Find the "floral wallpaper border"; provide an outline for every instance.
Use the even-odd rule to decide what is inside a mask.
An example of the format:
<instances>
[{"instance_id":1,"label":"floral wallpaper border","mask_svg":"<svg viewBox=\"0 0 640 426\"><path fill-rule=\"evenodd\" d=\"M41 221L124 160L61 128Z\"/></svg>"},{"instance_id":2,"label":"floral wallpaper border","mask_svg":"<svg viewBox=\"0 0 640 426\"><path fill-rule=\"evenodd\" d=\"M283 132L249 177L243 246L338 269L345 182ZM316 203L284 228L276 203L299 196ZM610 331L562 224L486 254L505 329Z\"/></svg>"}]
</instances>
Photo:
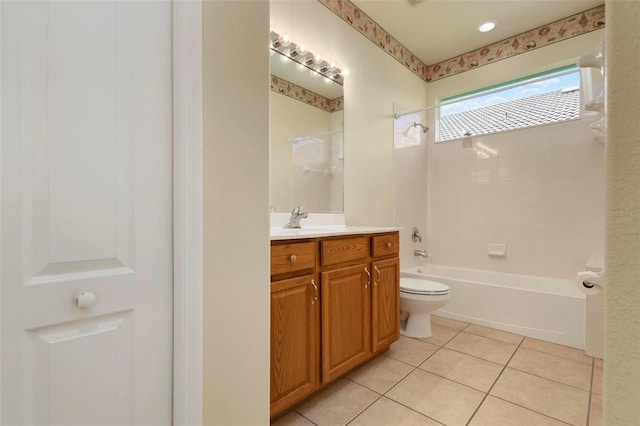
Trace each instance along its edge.
<instances>
[{"instance_id":1,"label":"floral wallpaper border","mask_svg":"<svg viewBox=\"0 0 640 426\"><path fill-rule=\"evenodd\" d=\"M277 92L304 103L328 112L334 112L343 110L344 104L344 98L340 97L332 100L325 97L312 91L297 85L281 78L271 75L270 84L271 91Z\"/></svg>"},{"instance_id":2,"label":"floral wallpaper border","mask_svg":"<svg viewBox=\"0 0 640 426\"><path fill-rule=\"evenodd\" d=\"M425 79L427 69L427 65L419 59L378 24L363 11L356 6L349 0L317 0L328 8L371 41L421 78Z\"/></svg>"},{"instance_id":3,"label":"floral wallpaper border","mask_svg":"<svg viewBox=\"0 0 640 426\"><path fill-rule=\"evenodd\" d=\"M576 14L566 18L520 34L510 38L435 64L428 67L424 77L425 81L429 82L461 73L485 65L577 36L605 27L605 6L601 5L592 9Z\"/></svg>"},{"instance_id":4,"label":"floral wallpaper border","mask_svg":"<svg viewBox=\"0 0 640 426\"><path fill-rule=\"evenodd\" d=\"M591 9L531 30L492 44L429 66L420 60L378 24L349 0L317 0L378 46L425 81L430 82L454 75L564 40L603 28L605 24L605 6L601 5Z\"/></svg>"}]
</instances>

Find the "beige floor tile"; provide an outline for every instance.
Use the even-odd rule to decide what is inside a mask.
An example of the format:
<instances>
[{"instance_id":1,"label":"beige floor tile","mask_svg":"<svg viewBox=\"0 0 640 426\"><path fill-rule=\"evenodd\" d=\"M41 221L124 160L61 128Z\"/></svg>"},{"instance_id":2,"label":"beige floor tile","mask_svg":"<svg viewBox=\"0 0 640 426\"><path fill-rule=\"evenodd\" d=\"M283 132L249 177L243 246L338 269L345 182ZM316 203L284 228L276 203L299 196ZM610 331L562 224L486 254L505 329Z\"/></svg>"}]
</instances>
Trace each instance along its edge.
<instances>
[{"instance_id":1,"label":"beige floor tile","mask_svg":"<svg viewBox=\"0 0 640 426\"><path fill-rule=\"evenodd\" d=\"M442 348L423 363L419 368L423 369L487 393L504 367L495 363L444 348Z\"/></svg>"},{"instance_id":2,"label":"beige floor tile","mask_svg":"<svg viewBox=\"0 0 640 426\"><path fill-rule=\"evenodd\" d=\"M358 383L378 393L383 394L401 380L415 368L403 362L388 357L380 356L351 373L347 377Z\"/></svg>"},{"instance_id":3,"label":"beige floor tile","mask_svg":"<svg viewBox=\"0 0 640 426\"><path fill-rule=\"evenodd\" d=\"M464 332L462 332L455 337L445 345L445 347L474 356L505 365L518 346L516 345Z\"/></svg>"},{"instance_id":4,"label":"beige floor tile","mask_svg":"<svg viewBox=\"0 0 640 426\"><path fill-rule=\"evenodd\" d=\"M566 423L561 422L551 418L527 409L489 395L469 424L471 426L535 426L566 426Z\"/></svg>"},{"instance_id":5,"label":"beige floor tile","mask_svg":"<svg viewBox=\"0 0 640 426\"><path fill-rule=\"evenodd\" d=\"M566 385L513 369L507 368L500 377L490 393L495 396L540 413L574 425L584 425L586 421L589 393L571 386Z\"/></svg>"},{"instance_id":6,"label":"beige floor tile","mask_svg":"<svg viewBox=\"0 0 640 426\"><path fill-rule=\"evenodd\" d=\"M465 425L481 402L485 394L478 391L422 370L416 369L408 376L388 392L386 396L448 426Z\"/></svg>"},{"instance_id":7,"label":"beige floor tile","mask_svg":"<svg viewBox=\"0 0 640 426\"><path fill-rule=\"evenodd\" d=\"M593 358L585 355L583 350L561 345L527 337L526 337L520 347L522 347L539 351L558 356L567 358L587 364L591 365Z\"/></svg>"},{"instance_id":8,"label":"beige floor tile","mask_svg":"<svg viewBox=\"0 0 640 426\"><path fill-rule=\"evenodd\" d=\"M495 329L474 324L470 324L464 331L468 333L477 335L518 345L521 343L524 338L524 336Z\"/></svg>"},{"instance_id":9,"label":"beige floor tile","mask_svg":"<svg viewBox=\"0 0 640 426\"><path fill-rule=\"evenodd\" d=\"M351 420L359 414L379 397L379 395L368 389L349 380L342 379L321 392L298 408L297 411L312 422L318 425L345 425Z\"/></svg>"},{"instance_id":10,"label":"beige floor tile","mask_svg":"<svg viewBox=\"0 0 640 426\"><path fill-rule=\"evenodd\" d=\"M314 424L295 411L293 411L282 417L276 421L271 423L272 426L313 426Z\"/></svg>"},{"instance_id":11,"label":"beige floor tile","mask_svg":"<svg viewBox=\"0 0 640 426\"><path fill-rule=\"evenodd\" d=\"M437 350L439 349L439 347L422 341L417 339L401 336L400 339L391 345L389 350L384 354L387 356L414 366L418 366Z\"/></svg>"},{"instance_id":12,"label":"beige floor tile","mask_svg":"<svg viewBox=\"0 0 640 426\"><path fill-rule=\"evenodd\" d=\"M524 348L520 347L509 363L510 367L549 379L580 388L586 391L590 391L591 381L592 366L566 358Z\"/></svg>"},{"instance_id":13,"label":"beige floor tile","mask_svg":"<svg viewBox=\"0 0 640 426\"><path fill-rule=\"evenodd\" d=\"M382 397L368 408L353 421L348 426L387 426L391 425L398 426L437 426L441 424L427 417L389 399Z\"/></svg>"},{"instance_id":14,"label":"beige floor tile","mask_svg":"<svg viewBox=\"0 0 640 426\"><path fill-rule=\"evenodd\" d=\"M594 367L593 378L592 388L591 390L592 392L597 394L602 395L603 391L602 392L603 382L603 371L602 367Z\"/></svg>"},{"instance_id":15,"label":"beige floor tile","mask_svg":"<svg viewBox=\"0 0 640 426\"><path fill-rule=\"evenodd\" d=\"M437 315L432 314L431 317L432 325L434 324L457 330L459 331L462 330L469 325L469 323L448 318Z\"/></svg>"},{"instance_id":16,"label":"beige floor tile","mask_svg":"<svg viewBox=\"0 0 640 426\"><path fill-rule=\"evenodd\" d=\"M435 324L432 324L432 336L428 338L420 339L421 340L435 345L442 346L446 344L453 337L461 331L443 326Z\"/></svg>"},{"instance_id":17,"label":"beige floor tile","mask_svg":"<svg viewBox=\"0 0 640 426\"><path fill-rule=\"evenodd\" d=\"M602 395L592 394L590 411L589 426L603 426L603 414Z\"/></svg>"},{"instance_id":18,"label":"beige floor tile","mask_svg":"<svg viewBox=\"0 0 640 426\"><path fill-rule=\"evenodd\" d=\"M603 359L595 358L594 357L595 362L595 366L599 367L603 367Z\"/></svg>"}]
</instances>

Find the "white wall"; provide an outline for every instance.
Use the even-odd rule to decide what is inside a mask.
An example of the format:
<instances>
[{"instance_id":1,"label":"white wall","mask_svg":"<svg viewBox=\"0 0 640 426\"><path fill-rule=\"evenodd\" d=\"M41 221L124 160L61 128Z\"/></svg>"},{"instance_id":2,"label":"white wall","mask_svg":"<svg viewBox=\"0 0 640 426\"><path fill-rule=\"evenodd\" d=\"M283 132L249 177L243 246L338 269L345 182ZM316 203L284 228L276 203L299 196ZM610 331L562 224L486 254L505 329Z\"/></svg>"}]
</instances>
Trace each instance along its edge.
<instances>
[{"instance_id":1,"label":"white wall","mask_svg":"<svg viewBox=\"0 0 640 426\"><path fill-rule=\"evenodd\" d=\"M393 207L394 178L393 167L393 103L397 102L407 109L423 106L425 102L426 83L347 24L318 1L271 1L271 29L281 34L287 32L292 40L304 44L310 51L319 53L350 73L345 78L344 90L345 106L344 114L345 128L345 210L347 225L394 226Z\"/></svg>"},{"instance_id":2,"label":"white wall","mask_svg":"<svg viewBox=\"0 0 640 426\"><path fill-rule=\"evenodd\" d=\"M269 3L262 1L208 1L203 4L204 118L204 357L204 425L248 425L269 424L269 213L269 56L267 46L269 30Z\"/></svg>"},{"instance_id":3,"label":"white wall","mask_svg":"<svg viewBox=\"0 0 640 426\"><path fill-rule=\"evenodd\" d=\"M630 215L607 217L606 260L608 287L605 296L604 425L637 425L640 418L640 405L637 400L640 387L640 244L640 217L637 212L640 206L640 82L638 78L640 42L640 3L633 1L607 1L607 115L608 125L607 168L607 209L613 211L631 211Z\"/></svg>"},{"instance_id":4,"label":"white wall","mask_svg":"<svg viewBox=\"0 0 640 426\"><path fill-rule=\"evenodd\" d=\"M604 242L604 145L593 140L589 124L598 118L584 119L471 138L469 147L463 147L463 139L429 145L428 178L428 219L429 252L433 262L439 264L525 274L566 278L573 278L577 272L585 270L588 256L602 255ZM505 258L490 257L487 252L488 243L506 243L507 253Z\"/></svg>"}]
</instances>

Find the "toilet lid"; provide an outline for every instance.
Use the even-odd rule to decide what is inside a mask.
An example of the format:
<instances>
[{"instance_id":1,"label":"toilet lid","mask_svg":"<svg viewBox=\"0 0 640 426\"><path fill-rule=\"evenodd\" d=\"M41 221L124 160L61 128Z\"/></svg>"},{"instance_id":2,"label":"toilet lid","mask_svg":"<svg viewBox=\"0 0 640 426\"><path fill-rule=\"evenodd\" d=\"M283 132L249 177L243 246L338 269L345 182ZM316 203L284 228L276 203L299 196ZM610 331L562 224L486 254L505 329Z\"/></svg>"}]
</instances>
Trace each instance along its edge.
<instances>
[{"instance_id":1,"label":"toilet lid","mask_svg":"<svg viewBox=\"0 0 640 426\"><path fill-rule=\"evenodd\" d=\"M441 295L449 293L449 287L443 283L427 280L402 277L400 280L400 291L406 293L428 295Z\"/></svg>"}]
</instances>

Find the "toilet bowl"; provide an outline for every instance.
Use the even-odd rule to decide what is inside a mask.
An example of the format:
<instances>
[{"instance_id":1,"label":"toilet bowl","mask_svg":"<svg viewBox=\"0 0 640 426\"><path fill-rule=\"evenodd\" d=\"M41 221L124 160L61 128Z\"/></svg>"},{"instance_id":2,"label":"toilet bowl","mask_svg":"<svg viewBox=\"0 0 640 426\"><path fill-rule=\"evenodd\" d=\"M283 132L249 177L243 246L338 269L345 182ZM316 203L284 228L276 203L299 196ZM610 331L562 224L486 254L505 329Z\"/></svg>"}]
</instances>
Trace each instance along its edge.
<instances>
[{"instance_id":1,"label":"toilet bowl","mask_svg":"<svg viewBox=\"0 0 640 426\"><path fill-rule=\"evenodd\" d=\"M431 312L445 305L449 299L449 287L443 283L427 280L404 277L400 277L400 296L401 324L400 333L405 336L417 338L424 338L431 337Z\"/></svg>"}]
</instances>

